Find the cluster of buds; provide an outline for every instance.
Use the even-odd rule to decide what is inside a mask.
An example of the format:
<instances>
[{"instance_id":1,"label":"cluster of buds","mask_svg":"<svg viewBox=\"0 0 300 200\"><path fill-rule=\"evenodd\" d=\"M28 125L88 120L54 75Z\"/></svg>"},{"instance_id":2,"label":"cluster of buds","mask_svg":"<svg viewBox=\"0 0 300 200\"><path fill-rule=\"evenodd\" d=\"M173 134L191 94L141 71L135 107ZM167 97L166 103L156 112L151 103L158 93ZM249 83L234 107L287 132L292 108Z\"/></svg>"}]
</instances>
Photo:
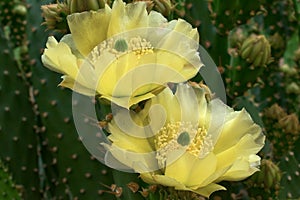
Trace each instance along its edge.
<instances>
[{"instance_id":1,"label":"cluster of buds","mask_svg":"<svg viewBox=\"0 0 300 200\"><path fill-rule=\"evenodd\" d=\"M97 10L105 7L106 1L107 0L65 0L65 2L58 2L55 4L45 5L41 6L42 12L42 14L45 20L42 24L47 26L48 31L49 30L54 30L63 33L67 33L69 30L66 18L69 14L82 12L92 10Z\"/></svg>"},{"instance_id":2,"label":"cluster of buds","mask_svg":"<svg viewBox=\"0 0 300 200\"><path fill-rule=\"evenodd\" d=\"M300 126L299 122L298 117L295 113L289 114L284 111L277 103L268 108L264 111L264 115L267 131L268 137L272 143L272 150L274 158L280 158L280 155L282 155L293 149L295 144L300 135Z\"/></svg>"},{"instance_id":3,"label":"cluster of buds","mask_svg":"<svg viewBox=\"0 0 300 200\"><path fill-rule=\"evenodd\" d=\"M293 113L291 114L287 114L278 104L274 104L269 108L265 110L264 115L266 117L273 120L272 123L274 128L276 128L281 131L285 133L287 135L291 134L292 135L299 135L300 127L299 121L297 115Z\"/></svg>"},{"instance_id":4,"label":"cluster of buds","mask_svg":"<svg viewBox=\"0 0 300 200\"><path fill-rule=\"evenodd\" d=\"M68 27L66 19L67 15L70 14L69 9L66 3L61 3L59 2L56 4L45 5L41 6L42 12L42 16L43 16L45 20L42 24L47 26L48 31L49 30L54 30L63 33L67 33L68 31Z\"/></svg>"},{"instance_id":5,"label":"cluster of buds","mask_svg":"<svg viewBox=\"0 0 300 200\"><path fill-rule=\"evenodd\" d=\"M264 35L259 35L251 34L243 43L240 52L241 57L247 61L247 62L252 64L255 67L262 66L266 66L271 60L271 47L269 43L269 42Z\"/></svg>"}]
</instances>

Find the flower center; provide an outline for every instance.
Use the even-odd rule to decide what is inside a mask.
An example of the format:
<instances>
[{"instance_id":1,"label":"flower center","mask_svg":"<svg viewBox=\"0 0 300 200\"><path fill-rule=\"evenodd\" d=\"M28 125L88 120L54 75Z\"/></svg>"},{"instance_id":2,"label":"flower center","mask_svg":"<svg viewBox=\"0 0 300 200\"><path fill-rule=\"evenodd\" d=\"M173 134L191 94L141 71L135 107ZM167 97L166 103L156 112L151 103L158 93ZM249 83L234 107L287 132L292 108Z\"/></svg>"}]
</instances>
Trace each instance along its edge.
<instances>
[{"instance_id":1,"label":"flower center","mask_svg":"<svg viewBox=\"0 0 300 200\"><path fill-rule=\"evenodd\" d=\"M159 130L155 136L154 142L156 150L157 150L156 157L159 163L162 168L166 166L166 162L168 157L172 156L172 154L180 152L182 153L187 152L199 158L203 158L211 151L213 147L213 143L210 135L207 135L207 131L204 127L200 127L194 126L189 122L177 122L173 123L169 123Z\"/></svg>"},{"instance_id":2,"label":"flower center","mask_svg":"<svg viewBox=\"0 0 300 200\"><path fill-rule=\"evenodd\" d=\"M153 53L154 48L150 42L145 39L138 36L136 37L133 37L128 39L126 38L122 38L116 39L118 38L114 38L106 39L108 40L102 42L91 51L90 58L91 61L94 65L100 58L100 57L104 52L108 52L113 54L117 57L121 56L121 55L133 52L140 60L141 56L145 55L149 53Z\"/></svg>"},{"instance_id":3,"label":"flower center","mask_svg":"<svg viewBox=\"0 0 300 200\"><path fill-rule=\"evenodd\" d=\"M145 39L142 39L142 38L138 36L138 37L131 38L129 41L129 50L133 51L137 56L138 54L138 58L140 58L140 56L150 53L153 53L153 49L154 49L150 42Z\"/></svg>"}]
</instances>

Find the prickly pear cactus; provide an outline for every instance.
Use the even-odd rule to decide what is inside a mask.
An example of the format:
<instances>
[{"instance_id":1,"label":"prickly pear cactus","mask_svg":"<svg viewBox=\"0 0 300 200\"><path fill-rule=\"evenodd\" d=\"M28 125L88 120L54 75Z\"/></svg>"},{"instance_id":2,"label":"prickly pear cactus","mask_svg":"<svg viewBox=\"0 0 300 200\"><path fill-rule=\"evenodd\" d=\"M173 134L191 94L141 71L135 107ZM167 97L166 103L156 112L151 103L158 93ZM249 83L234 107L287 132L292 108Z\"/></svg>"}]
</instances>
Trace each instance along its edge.
<instances>
[{"instance_id":1,"label":"prickly pear cactus","mask_svg":"<svg viewBox=\"0 0 300 200\"><path fill-rule=\"evenodd\" d=\"M37 142L38 136L33 130L35 125L35 121L36 117L32 108L31 96L34 91L29 86L18 69L18 66L14 59L13 54L10 48L10 44L4 36L3 29L0 29L1 38L0 41L2 62L1 63L1 76L0 80L1 110L0 119L1 123L0 132L0 141L1 145L0 155L1 159L8 166L14 180L22 188L22 196L25 198L39 198L40 194L39 187L40 183L39 174L39 163L38 146Z\"/></svg>"},{"instance_id":2,"label":"prickly pear cactus","mask_svg":"<svg viewBox=\"0 0 300 200\"><path fill-rule=\"evenodd\" d=\"M41 64L41 58L48 36L53 35L58 39L70 32L65 18L72 13L84 12L92 10L96 11L106 6L112 6L114 0L67 0L63 1L39 0L1 0L0 6L0 161L0 199L122 199L126 200L187 199L206 199L192 193L179 192L171 188L166 189L162 186L146 184L137 175L111 169L100 162L87 151L78 134L73 120L72 109L72 91L57 86L60 81L59 75L48 70ZM235 182L223 180L222 185L226 186L227 191L218 191L212 194L210 199L299 199L300 131L299 119L300 115L300 2L295 0L267 0L245 1L232 0L228 1L214 0L127 0L126 2L145 1L148 13L152 10L159 12L169 20L183 18L199 30L200 36L200 43L216 64L226 89L227 104L237 110L244 108L249 112L253 120L262 127L267 140L266 145L259 154L262 158L260 171L248 179ZM98 119L86 118L87 122L103 128L109 122L110 110L102 105L96 104ZM191 80L195 81L204 81L199 74ZM204 71L213 66L206 65Z\"/></svg>"},{"instance_id":3,"label":"prickly pear cactus","mask_svg":"<svg viewBox=\"0 0 300 200\"><path fill-rule=\"evenodd\" d=\"M12 199L16 200L21 199L20 194L20 188L14 183L10 174L8 170L0 160L0 195L1 199Z\"/></svg>"}]
</instances>

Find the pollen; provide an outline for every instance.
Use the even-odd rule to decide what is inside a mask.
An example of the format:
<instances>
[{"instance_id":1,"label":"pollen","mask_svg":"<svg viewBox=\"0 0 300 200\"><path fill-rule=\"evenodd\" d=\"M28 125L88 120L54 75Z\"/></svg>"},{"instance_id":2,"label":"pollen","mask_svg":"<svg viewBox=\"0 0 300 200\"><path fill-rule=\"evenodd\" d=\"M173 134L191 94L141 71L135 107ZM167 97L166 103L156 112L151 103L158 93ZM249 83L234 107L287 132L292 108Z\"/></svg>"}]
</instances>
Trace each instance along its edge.
<instances>
[{"instance_id":1,"label":"pollen","mask_svg":"<svg viewBox=\"0 0 300 200\"><path fill-rule=\"evenodd\" d=\"M137 57L139 59L144 55L151 53L153 53L154 48L151 43L144 38L137 36L138 37L126 38L111 38L106 40L102 42L92 50L89 56L90 60L91 63L94 64L99 60L101 55L102 55L106 52L108 52L115 55L116 57L117 58L122 55L130 53L134 53Z\"/></svg>"},{"instance_id":2,"label":"pollen","mask_svg":"<svg viewBox=\"0 0 300 200\"><path fill-rule=\"evenodd\" d=\"M129 46L130 50L132 50L140 59L140 56L150 53L153 53L153 49L154 49L150 42L145 39L143 39L139 36L137 37L131 38L129 42Z\"/></svg>"},{"instance_id":3,"label":"pollen","mask_svg":"<svg viewBox=\"0 0 300 200\"><path fill-rule=\"evenodd\" d=\"M168 156L175 158L171 155L175 152L188 152L193 155L200 158L204 157L211 151L213 147L213 143L211 137L207 134L207 130L203 127L198 127L189 122L177 122L173 123L169 123L160 129L155 136L154 142L156 150L157 150L156 157L160 166L163 168L165 167Z\"/></svg>"}]
</instances>

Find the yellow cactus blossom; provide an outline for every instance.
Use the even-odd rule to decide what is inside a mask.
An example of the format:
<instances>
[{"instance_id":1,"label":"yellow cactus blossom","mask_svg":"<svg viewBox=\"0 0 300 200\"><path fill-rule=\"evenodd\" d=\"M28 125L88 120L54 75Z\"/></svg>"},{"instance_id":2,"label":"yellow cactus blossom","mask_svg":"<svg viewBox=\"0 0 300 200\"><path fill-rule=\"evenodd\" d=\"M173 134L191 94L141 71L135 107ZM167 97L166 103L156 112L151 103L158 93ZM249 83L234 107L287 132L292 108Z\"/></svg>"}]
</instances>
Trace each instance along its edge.
<instances>
[{"instance_id":1,"label":"yellow cactus blossom","mask_svg":"<svg viewBox=\"0 0 300 200\"><path fill-rule=\"evenodd\" d=\"M265 138L260 127L255 124L245 109L235 111L216 98L211 100L207 97L207 90L195 84L178 84L175 94L169 88L165 88L161 93L147 102L144 109L137 113L132 111L128 112L120 108L108 126L110 144L103 144L107 150L105 161L107 165L120 170L132 169L136 172L140 173L140 177L149 184L159 184L181 190L191 191L207 197L214 191L227 189L217 183L224 180L235 181L245 179L257 171L260 164L260 158L257 154L264 145Z\"/></svg>"},{"instance_id":2,"label":"yellow cactus blossom","mask_svg":"<svg viewBox=\"0 0 300 200\"><path fill-rule=\"evenodd\" d=\"M165 87L167 82L183 82L195 76L202 65L198 51L199 35L196 29L182 19L174 20L168 22L159 12L151 11L148 15L145 2L138 2L126 4L121 0L116 0L111 8L107 5L101 10L70 14L67 18L67 20L71 33L64 36L59 42L52 36L48 38L45 51L42 56L42 61L45 66L54 71L63 74L63 80L60 85L71 89L82 94L91 96L98 95L102 98L111 101L120 106L127 108L139 102L150 98L156 95Z\"/></svg>"}]
</instances>

